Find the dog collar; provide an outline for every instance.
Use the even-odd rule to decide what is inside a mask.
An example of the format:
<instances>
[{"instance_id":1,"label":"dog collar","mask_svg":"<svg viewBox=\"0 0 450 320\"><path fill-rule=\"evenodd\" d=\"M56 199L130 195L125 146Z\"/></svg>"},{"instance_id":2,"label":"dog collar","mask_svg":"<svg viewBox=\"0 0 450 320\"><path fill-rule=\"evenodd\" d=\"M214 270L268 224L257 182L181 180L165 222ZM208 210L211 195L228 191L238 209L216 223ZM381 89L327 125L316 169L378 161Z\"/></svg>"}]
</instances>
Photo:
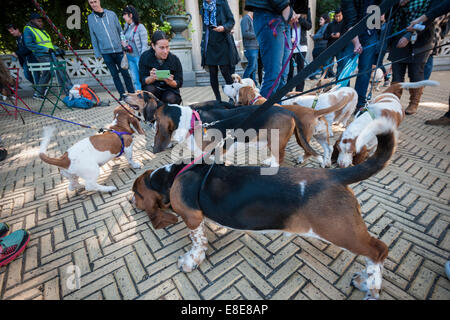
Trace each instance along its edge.
<instances>
[{"instance_id":1,"label":"dog collar","mask_svg":"<svg viewBox=\"0 0 450 320\"><path fill-rule=\"evenodd\" d=\"M375 119L375 115L373 113L368 107L369 106L365 106L365 107L360 108L359 112L359 116L366 112L368 112L368 113L372 119L373 120Z\"/></svg>"},{"instance_id":2,"label":"dog collar","mask_svg":"<svg viewBox=\"0 0 450 320\"><path fill-rule=\"evenodd\" d=\"M319 94L316 94L315 98L312 105L312 109L315 109L319 98Z\"/></svg>"},{"instance_id":3,"label":"dog collar","mask_svg":"<svg viewBox=\"0 0 450 320\"><path fill-rule=\"evenodd\" d=\"M127 132L120 132L111 129L110 131L116 134L120 138L121 144L121 150L117 158L121 156L124 152L125 144L124 146L124 141L122 135L132 135L131 133Z\"/></svg>"},{"instance_id":4,"label":"dog collar","mask_svg":"<svg viewBox=\"0 0 450 320\"><path fill-rule=\"evenodd\" d=\"M191 127L188 132L186 136L187 139L190 135L194 134L195 128L202 127L202 122L199 114L196 110L192 110L191 125ZM196 126L195 124L196 120L199 124Z\"/></svg>"},{"instance_id":5,"label":"dog collar","mask_svg":"<svg viewBox=\"0 0 450 320\"><path fill-rule=\"evenodd\" d=\"M256 96L255 98L250 101L250 105L252 105L260 98L262 98L262 96L260 95Z\"/></svg>"}]
</instances>

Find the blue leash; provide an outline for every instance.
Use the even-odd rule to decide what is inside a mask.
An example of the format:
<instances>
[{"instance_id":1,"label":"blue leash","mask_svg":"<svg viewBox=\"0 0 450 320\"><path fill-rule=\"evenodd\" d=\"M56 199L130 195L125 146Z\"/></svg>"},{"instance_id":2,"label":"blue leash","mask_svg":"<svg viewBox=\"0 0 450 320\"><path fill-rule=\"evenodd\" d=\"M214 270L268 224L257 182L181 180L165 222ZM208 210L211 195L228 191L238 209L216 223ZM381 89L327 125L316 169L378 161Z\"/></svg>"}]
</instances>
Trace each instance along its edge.
<instances>
[{"instance_id":1,"label":"blue leash","mask_svg":"<svg viewBox=\"0 0 450 320\"><path fill-rule=\"evenodd\" d=\"M316 71L309 76L313 76L319 73L323 72L323 70L332 66L345 59L347 59L355 55L355 53L352 53L348 55L341 58L335 62L330 63L330 64L323 67L322 68L322 69ZM393 34L386 38L386 40L394 37L406 31L406 28L405 28ZM365 50L373 46L376 46L380 40L362 48Z\"/></svg>"},{"instance_id":2,"label":"blue leash","mask_svg":"<svg viewBox=\"0 0 450 320\"><path fill-rule=\"evenodd\" d=\"M91 126L85 125L71 121L60 118L53 116L41 113L23 108L13 105L11 105L2 101L0 101L0 104L10 107L11 107L36 114L39 115L54 119L72 124L80 126L84 128L95 129L93 130L98 130L98 132L103 132L109 130L101 128L99 129Z\"/></svg>"}]
</instances>

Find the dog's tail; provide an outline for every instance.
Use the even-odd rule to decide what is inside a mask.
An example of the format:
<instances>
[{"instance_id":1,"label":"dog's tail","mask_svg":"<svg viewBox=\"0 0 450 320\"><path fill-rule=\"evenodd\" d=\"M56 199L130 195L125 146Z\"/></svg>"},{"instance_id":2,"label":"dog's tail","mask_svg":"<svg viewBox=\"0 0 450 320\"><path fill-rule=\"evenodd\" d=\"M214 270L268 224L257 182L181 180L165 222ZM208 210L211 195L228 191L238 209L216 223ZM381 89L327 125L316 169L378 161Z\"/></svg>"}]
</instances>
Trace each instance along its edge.
<instances>
[{"instance_id":1,"label":"dog's tail","mask_svg":"<svg viewBox=\"0 0 450 320\"><path fill-rule=\"evenodd\" d=\"M39 158L40 156L41 160L49 164L54 165L65 168L68 168L70 164L70 160L68 157L67 151L62 157L58 158L51 158L46 155L47 149L50 142L50 140L54 133L56 129L55 127L44 127L43 134L43 138L40 147Z\"/></svg>"},{"instance_id":2,"label":"dog's tail","mask_svg":"<svg viewBox=\"0 0 450 320\"><path fill-rule=\"evenodd\" d=\"M292 115L295 121L296 126L295 127L295 133L297 140L299 144L304 150L306 154L312 155L317 157L318 155L316 151L312 148L306 139L304 133L303 128L301 123L297 117L293 112Z\"/></svg>"},{"instance_id":3,"label":"dog's tail","mask_svg":"<svg viewBox=\"0 0 450 320\"><path fill-rule=\"evenodd\" d=\"M441 84L437 81L429 80L422 80L424 81L412 82L404 82L400 83L401 88L406 89L412 89L419 88L427 86L438 86Z\"/></svg>"},{"instance_id":4,"label":"dog's tail","mask_svg":"<svg viewBox=\"0 0 450 320\"><path fill-rule=\"evenodd\" d=\"M350 93L349 95L345 95L340 101L333 105L327 108L318 110L314 110L314 116L317 118L324 115L337 111L338 111L345 107L353 98L354 93Z\"/></svg>"},{"instance_id":5,"label":"dog's tail","mask_svg":"<svg viewBox=\"0 0 450 320\"><path fill-rule=\"evenodd\" d=\"M391 84L391 86L386 89L383 93L391 93L395 94L400 98L402 89L414 89L423 87L428 86L438 86L441 84L437 81L429 80L422 80L424 81L412 82L400 82Z\"/></svg>"},{"instance_id":6,"label":"dog's tail","mask_svg":"<svg viewBox=\"0 0 450 320\"><path fill-rule=\"evenodd\" d=\"M380 118L371 122L359 136L356 141L356 152L359 152L371 137L376 136L378 141L377 149L374 155L365 161L355 166L342 169L334 169L333 171L335 178L343 184L347 185L367 179L382 170L388 163L395 150L396 144L396 138L397 134L396 125L393 121L386 118Z\"/></svg>"}]
</instances>

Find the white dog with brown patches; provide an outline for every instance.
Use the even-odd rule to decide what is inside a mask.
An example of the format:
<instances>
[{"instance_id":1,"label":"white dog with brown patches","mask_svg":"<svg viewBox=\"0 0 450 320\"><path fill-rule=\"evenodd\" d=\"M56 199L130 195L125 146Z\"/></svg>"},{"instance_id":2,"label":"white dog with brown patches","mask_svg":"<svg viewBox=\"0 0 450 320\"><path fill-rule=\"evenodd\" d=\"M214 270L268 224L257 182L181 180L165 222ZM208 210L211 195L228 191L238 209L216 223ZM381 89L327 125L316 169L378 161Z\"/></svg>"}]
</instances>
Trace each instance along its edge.
<instances>
[{"instance_id":1,"label":"white dog with brown patches","mask_svg":"<svg viewBox=\"0 0 450 320\"><path fill-rule=\"evenodd\" d=\"M256 86L254 80L250 78L246 78L242 79L238 74L232 74L233 83L237 83L241 84L245 86L251 86L251 87L256 89Z\"/></svg>"},{"instance_id":2,"label":"white dog with brown patches","mask_svg":"<svg viewBox=\"0 0 450 320\"><path fill-rule=\"evenodd\" d=\"M439 82L428 80L411 83L397 83L392 85L381 94L374 98L370 102L364 109L359 112L354 120L346 129L336 143L332 156L333 160L337 158L338 165L342 168L350 166L351 164L356 165L364 161L374 153L377 147L377 140L374 133L367 132L369 124L376 119L386 119L394 123L398 127L403 119L405 114L399 99L400 93L402 89L420 88L426 86L438 86ZM364 133L365 139L358 138Z\"/></svg>"},{"instance_id":3,"label":"white dog with brown patches","mask_svg":"<svg viewBox=\"0 0 450 320\"><path fill-rule=\"evenodd\" d=\"M100 167L110 160L124 154L132 168L138 169L142 166L132 160L133 139L131 135L136 132L131 128L131 124L139 134L145 134L140 125L139 121L128 112L120 107L117 107L114 111L115 118L108 131L101 134L97 134L83 139L72 146L60 158L52 158L46 155L48 146L51 138L56 128L51 127L44 127L44 133L40 148L40 155L41 160L49 164L58 166L62 175L69 179L69 189L70 191L84 187L78 181L79 177L83 178L86 184L85 187L86 191L91 191L110 192L118 189L114 186L104 186L97 183L100 172Z\"/></svg>"}]
</instances>

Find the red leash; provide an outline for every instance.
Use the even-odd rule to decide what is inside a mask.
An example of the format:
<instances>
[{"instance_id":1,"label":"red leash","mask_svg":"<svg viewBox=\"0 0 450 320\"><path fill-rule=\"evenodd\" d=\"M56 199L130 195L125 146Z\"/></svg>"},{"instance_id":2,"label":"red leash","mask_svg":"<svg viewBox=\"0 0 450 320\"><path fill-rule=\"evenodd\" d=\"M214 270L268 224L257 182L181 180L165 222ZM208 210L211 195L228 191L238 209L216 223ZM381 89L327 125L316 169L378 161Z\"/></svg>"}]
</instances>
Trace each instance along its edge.
<instances>
[{"instance_id":1,"label":"red leash","mask_svg":"<svg viewBox=\"0 0 450 320\"><path fill-rule=\"evenodd\" d=\"M295 40L292 46L292 48L289 47L288 40L285 32L283 30L283 34L285 38L285 45L288 49L292 50L291 51L287 60L283 66L275 81L270 89L266 98L269 99L275 87L279 82L280 79L291 59L294 51L297 46L298 42L298 38L297 25L295 22L293 25L295 32ZM276 27L280 24L282 18L278 18L276 19L272 19L269 23L269 25L273 32L274 37L278 36L277 35ZM274 27L272 25L276 20L280 20Z\"/></svg>"}]
</instances>

